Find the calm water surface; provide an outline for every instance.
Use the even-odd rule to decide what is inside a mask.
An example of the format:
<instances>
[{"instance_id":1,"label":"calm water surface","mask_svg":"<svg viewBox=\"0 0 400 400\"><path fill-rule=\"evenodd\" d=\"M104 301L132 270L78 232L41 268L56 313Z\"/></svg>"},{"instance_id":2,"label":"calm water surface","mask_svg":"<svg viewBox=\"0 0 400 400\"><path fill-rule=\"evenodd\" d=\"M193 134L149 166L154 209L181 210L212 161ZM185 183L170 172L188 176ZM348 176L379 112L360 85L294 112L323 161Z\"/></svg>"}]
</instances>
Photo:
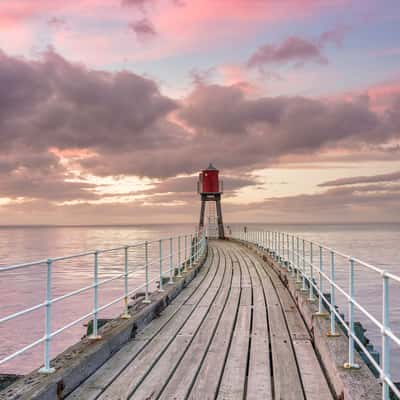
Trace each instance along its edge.
<instances>
[{"instance_id":1,"label":"calm water surface","mask_svg":"<svg viewBox=\"0 0 400 400\"><path fill-rule=\"evenodd\" d=\"M89 250L109 248L136 243L146 240L150 241L180 233L191 234L196 226L192 224L183 225L162 225L99 227L0 227L0 266L82 252ZM400 224L348 225L273 225L247 224L249 228L274 229L293 233L322 243L394 273L400 276ZM44 301L46 269L44 264L26 269L0 274L0 318L9 314ZM43 309L0 325L0 359L43 336L44 316ZM53 298L92 283L93 269L93 255L83 258L56 263L53 274ZM380 320L382 311L381 278L375 273L356 267L356 299L365 306L367 310ZM55 304L52 310L52 327L53 331L91 311L93 294L89 291ZM0 372L26 373L42 364L42 346L38 346L27 353L0 367ZM100 280L115 276L123 272L124 260L122 251L104 254L99 258ZM52 343L52 354L56 354L77 341L85 332L84 321L55 337ZM144 282L144 272L139 267L144 262L142 248L129 252L129 266L135 271L130 277L130 290ZM400 285L391 285L391 328L400 334ZM100 306L123 293L123 281L119 279L103 287L100 292ZM356 316L368 330L367 335L376 347L380 349L379 331L358 312ZM348 265L346 261L337 259L337 280L347 289ZM400 351L392 352L392 374L400 380ZM122 312L122 303L101 312L100 318L115 316ZM347 308L345 299L337 295L340 308L346 315ZM152 264L150 277L156 279L158 272L158 264ZM150 254L158 254L158 242L150 245ZM329 261L324 255L324 263ZM168 244L162 250L167 251Z\"/></svg>"}]
</instances>

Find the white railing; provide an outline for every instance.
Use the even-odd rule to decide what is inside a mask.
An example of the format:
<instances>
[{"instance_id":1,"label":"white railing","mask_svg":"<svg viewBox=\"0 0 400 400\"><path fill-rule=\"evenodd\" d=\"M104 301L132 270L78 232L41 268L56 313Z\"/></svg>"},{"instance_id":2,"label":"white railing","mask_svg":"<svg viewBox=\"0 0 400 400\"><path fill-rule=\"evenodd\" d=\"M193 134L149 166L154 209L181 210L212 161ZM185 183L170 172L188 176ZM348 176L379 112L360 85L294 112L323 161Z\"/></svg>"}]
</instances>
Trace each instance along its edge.
<instances>
[{"instance_id":1,"label":"white railing","mask_svg":"<svg viewBox=\"0 0 400 400\"><path fill-rule=\"evenodd\" d=\"M189 269L203 256L207 247L207 240L204 232L196 232L195 234L178 236L108 249L90 251L77 254L4 267L0 267L0 280L7 279L6 272L30 268L34 266L44 266L46 270L46 294L43 301L33 306L13 313L0 318L0 325L8 321L25 316L41 308L45 308L44 329L45 335L14 352L0 359L0 365L4 364L40 344L44 342L44 364L40 371L47 374L55 372L50 363L51 343L54 337L81 322L92 318L92 333L89 337L96 340L102 339L98 331L98 314L121 301L123 310L121 318L130 318L128 307L129 297L141 290L144 290L144 303L151 303L149 287L153 283L159 282L158 291L163 291L164 279L168 278L168 284L174 283L174 277L182 277L182 271ZM52 274L58 263L65 260L74 260L90 256L93 257L93 269L92 284L64 294L57 297L52 296L53 279ZM56 330L52 330L52 305L59 302L90 290L93 290L93 310L72 321ZM116 253L123 257L123 271L107 279L99 280L99 260L104 253ZM104 285L117 280L123 280L123 292L106 304L99 306L99 291ZM132 269L129 257L131 250L143 249L143 265ZM144 270L145 281L129 291L129 277L137 272L138 268ZM156 278L150 279L149 272L150 267L159 267ZM149 252L149 246L153 246L153 252ZM6 305L7 299L3 298L2 303Z\"/></svg>"},{"instance_id":2,"label":"white railing","mask_svg":"<svg viewBox=\"0 0 400 400\"><path fill-rule=\"evenodd\" d=\"M307 240L290 233L270 231L238 231L231 234L233 238L254 244L271 255L283 268L287 268L301 286L301 290L308 293L308 298L311 302L318 301L318 310L317 315L326 315L324 308L326 307L330 313L330 330L326 336L338 336L336 320L342 325L348 336L348 361L344 364L344 368L359 368L354 359L356 344L379 374L382 385L382 399L390 400L390 389L400 400L400 392L391 378L391 342L400 350L400 337L391 329L390 322L391 313L389 297L390 283L400 284L400 277L349 255L344 254L319 243ZM382 288L382 316L381 321L355 299L355 266L376 273L377 279L380 279ZM378 363L369 350L355 333L355 324L354 315L355 309L362 313L380 332L382 347L382 361ZM339 258L347 264L347 272L348 289L343 288L336 276L336 265ZM335 297L336 291L344 297L348 305L348 323L338 310ZM329 298L324 292L324 282L329 284Z\"/></svg>"}]
</instances>

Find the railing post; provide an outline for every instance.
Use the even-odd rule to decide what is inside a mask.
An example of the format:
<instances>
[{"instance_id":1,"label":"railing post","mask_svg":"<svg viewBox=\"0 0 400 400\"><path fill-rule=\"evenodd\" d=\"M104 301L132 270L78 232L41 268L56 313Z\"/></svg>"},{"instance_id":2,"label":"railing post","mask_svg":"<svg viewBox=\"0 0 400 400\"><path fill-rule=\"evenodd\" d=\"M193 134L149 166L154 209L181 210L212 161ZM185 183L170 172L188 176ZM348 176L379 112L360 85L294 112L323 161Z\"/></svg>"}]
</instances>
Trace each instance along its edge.
<instances>
[{"instance_id":1,"label":"railing post","mask_svg":"<svg viewBox=\"0 0 400 400\"><path fill-rule=\"evenodd\" d=\"M382 364L381 368L383 373L381 377L382 385L382 400L390 400L390 392L389 385L386 383L385 378L390 378L390 341L386 331L390 328L389 299L389 279L387 275L383 272L382 276L383 282L383 307L382 314L383 316L382 321L383 329L381 333L382 339Z\"/></svg>"},{"instance_id":2,"label":"railing post","mask_svg":"<svg viewBox=\"0 0 400 400\"><path fill-rule=\"evenodd\" d=\"M146 281L145 286L145 299L142 301L145 303L150 303L151 301L149 298L149 268L148 249L148 241L145 241L145 277Z\"/></svg>"},{"instance_id":3,"label":"railing post","mask_svg":"<svg viewBox=\"0 0 400 400\"><path fill-rule=\"evenodd\" d=\"M275 252L276 254L275 249L275 233L273 230L272 235L272 250L274 254L274 259L275 257Z\"/></svg>"},{"instance_id":4,"label":"railing post","mask_svg":"<svg viewBox=\"0 0 400 400\"><path fill-rule=\"evenodd\" d=\"M184 255L185 253L184 260L184 272L187 272L188 258L187 252L188 248L187 241L188 241L188 237L186 234L184 237Z\"/></svg>"},{"instance_id":5,"label":"railing post","mask_svg":"<svg viewBox=\"0 0 400 400\"><path fill-rule=\"evenodd\" d=\"M300 272L300 251L299 240L300 240L298 236L296 238L296 250L297 258L296 256L297 261L296 278L296 283L301 283Z\"/></svg>"},{"instance_id":6,"label":"railing post","mask_svg":"<svg viewBox=\"0 0 400 400\"><path fill-rule=\"evenodd\" d=\"M93 322L92 335L89 336L90 339L97 340L101 339L101 337L98 333L98 258L99 252L97 249L94 254L94 301L93 318Z\"/></svg>"},{"instance_id":7,"label":"railing post","mask_svg":"<svg viewBox=\"0 0 400 400\"><path fill-rule=\"evenodd\" d=\"M326 333L328 337L335 337L340 336L340 334L336 332L336 325L335 321L336 319L335 312L336 308L335 297L335 288L334 284L336 283L335 278L335 255L333 251L331 251L331 270L330 299L331 306L330 313L330 332Z\"/></svg>"},{"instance_id":8,"label":"railing post","mask_svg":"<svg viewBox=\"0 0 400 400\"><path fill-rule=\"evenodd\" d=\"M169 250L170 266L169 270L169 274L170 278L168 283L171 284L175 283L174 282L173 277L174 273L173 260L173 239L172 236L169 240L169 245L170 243Z\"/></svg>"},{"instance_id":9,"label":"railing post","mask_svg":"<svg viewBox=\"0 0 400 400\"><path fill-rule=\"evenodd\" d=\"M195 259L196 263L198 261L199 249L199 232L196 232L195 249L196 247L195 254Z\"/></svg>"},{"instance_id":10,"label":"railing post","mask_svg":"<svg viewBox=\"0 0 400 400\"><path fill-rule=\"evenodd\" d=\"M179 278L182 277L181 270L182 265L181 264L181 236L178 236L178 273L177 277Z\"/></svg>"},{"instance_id":11,"label":"railing post","mask_svg":"<svg viewBox=\"0 0 400 400\"><path fill-rule=\"evenodd\" d=\"M287 248L287 258L288 260L287 269L289 272L291 267L291 263L290 259L291 261L290 246L290 242L289 235L287 232L286 236Z\"/></svg>"},{"instance_id":12,"label":"railing post","mask_svg":"<svg viewBox=\"0 0 400 400\"><path fill-rule=\"evenodd\" d=\"M44 365L39 372L46 374L50 374L55 372L55 368L50 367L50 355L51 333L51 301L52 297L51 293L52 281L52 260L48 258L47 263L47 278L46 291L45 314L45 331L44 354Z\"/></svg>"},{"instance_id":13,"label":"railing post","mask_svg":"<svg viewBox=\"0 0 400 400\"><path fill-rule=\"evenodd\" d=\"M191 269L193 264L193 234L191 234L190 237L190 264L189 268Z\"/></svg>"},{"instance_id":14,"label":"railing post","mask_svg":"<svg viewBox=\"0 0 400 400\"><path fill-rule=\"evenodd\" d=\"M121 314L121 318L125 319L129 319L130 317L129 311L128 308L128 290L129 292L128 285L128 246L125 246L124 249L124 310L122 316Z\"/></svg>"},{"instance_id":15,"label":"railing post","mask_svg":"<svg viewBox=\"0 0 400 400\"><path fill-rule=\"evenodd\" d=\"M305 292L307 291L306 282L306 262L305 243L305 239L302 239L302 261L303 271L302 282L302 286L301 291Z\"/></svg>"},{"instance_id":16,"label":"railing post","mask_svg":"<svg viewBox=\"0 0 400 400\"><path fill-rule=\"evenodd\" d=\"M322 246L319 246L319 294L318 292L319 297L318 312L315 314L318 316L326 316L327 314L323 310L323 274L322 276L323 268L323 250Z\"/></svg>"},{"instance_id":17,"label":"railing post","mask_svg":"<svg viewBox=\"0 0 400 400\"><path fill-rule=\"evenodd\" d=\"M163 286L163 258L162 243L162 239L160 239L159 242L159 292L163 292L164 291Z\"/></svg>"},{"instance_id":18,"label":"railing post","mask_svg":"<svg viewBox=\"0 0 400 400\"><path fill-rule=\"evenodd\" d=\"M313 294L314 289L313 285L314 273L314 268L313 261L314 263L313 254L313 242L310 242L310 269L309 288L309 301L311 302L315 301L314 292Z\"/></svg>"},{"instance_id":19,"label":"railing post","mask_svg":"<svg viewBox=\"0 0 400 400\"><path fill-rule=\"evenodd\" d=\"M360 368L360 366L354 362L354 355L355 351L354 346L354 337L355 333L354 326L354 302L353 304L354 296L354 260L350 258L349 273L349 293L350 299L348 300L349 308L349 343L348 341L349 347L348 362L344 364L344 368Z\"/></svg>"},{"instance_id":20,"label":"railing post","mask_svg":"<svg viewBox=\"0 0 400 400\"><path fill-rule=\"evenodd\" d=\"M280 232L277 232L278 243L277 250L278 261L280 264L281 258L281 236Z\"/></svg>"},{"instance_id":21,"label":"railing post","mask_svg":"<svg viewBox=\"0 0 400 400\"><path fill-rule=\"evenodd\" d=\"M294 237L295 236L291 235L292 249L292 277L294 277L296 272L295 257L295 244Z\"/></svg>"}]
</instances>

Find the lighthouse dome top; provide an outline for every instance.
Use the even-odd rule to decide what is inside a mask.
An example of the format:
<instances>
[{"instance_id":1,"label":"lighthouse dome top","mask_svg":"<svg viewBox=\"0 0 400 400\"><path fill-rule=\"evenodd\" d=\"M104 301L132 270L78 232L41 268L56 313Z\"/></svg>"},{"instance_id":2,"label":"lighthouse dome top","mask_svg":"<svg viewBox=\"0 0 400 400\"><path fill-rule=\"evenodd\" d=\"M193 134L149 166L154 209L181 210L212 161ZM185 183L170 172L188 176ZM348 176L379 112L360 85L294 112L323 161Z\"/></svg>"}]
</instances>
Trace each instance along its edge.
<instances>
[{"instance_id":1,"label":"lighthouse dome top","mask_svg":"<svg viewBox=\"0 0 400 400\"><path fill-rule=\"evenodd\" d=\"M217 168L215 168L215 167L210 161L208 168L207 166L207 170L217 170Z\"/></svg>"}]
</instances>

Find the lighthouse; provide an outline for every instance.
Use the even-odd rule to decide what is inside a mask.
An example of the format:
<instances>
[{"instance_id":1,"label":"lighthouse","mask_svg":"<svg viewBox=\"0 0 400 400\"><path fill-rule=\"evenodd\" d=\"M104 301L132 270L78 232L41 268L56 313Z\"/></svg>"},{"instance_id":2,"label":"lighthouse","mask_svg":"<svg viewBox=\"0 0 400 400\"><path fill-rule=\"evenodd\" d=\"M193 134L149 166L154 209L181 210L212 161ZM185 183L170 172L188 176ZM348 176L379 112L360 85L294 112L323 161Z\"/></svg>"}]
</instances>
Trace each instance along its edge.
<instances>
[{"instance_id":1,"label":"lighthouse","mask_svg":"<svg viewBox=\"0 0 400 400\"><path fill-rule=\"evenodd\" d=\"M223 192L223 187L222 183L219 179L219 171L220 170L216 169L211 162L207 169L202 170L199 175L198 186L198 192L201 197L201 206L199 227L201 230L204 226L204 222L205 210L206 202L215 202L216 209L217 215L218 233L218 237L222 240L224 237L224 231L222 214L221 201L221 196Z\"/></svg>"}]
</instances>

